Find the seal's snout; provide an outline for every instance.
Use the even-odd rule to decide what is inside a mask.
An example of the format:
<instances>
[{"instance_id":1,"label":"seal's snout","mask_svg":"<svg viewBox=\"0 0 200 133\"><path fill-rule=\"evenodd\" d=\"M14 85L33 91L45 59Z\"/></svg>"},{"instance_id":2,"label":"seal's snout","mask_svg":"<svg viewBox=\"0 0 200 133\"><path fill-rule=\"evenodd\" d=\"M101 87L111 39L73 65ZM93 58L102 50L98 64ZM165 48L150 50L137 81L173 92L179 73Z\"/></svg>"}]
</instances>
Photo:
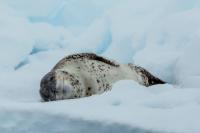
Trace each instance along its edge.
<instances>
[{"instance_id":1,"label":"seal's snout","mask_svg":"<svg viewBox=\"0 0 200 133\"><path fill-rule=\"evenodd\" d=\"M55 74L54 72L50 72L44 76L41 81L40 86L40 94L43 100L46 101L52 101L56 100L56 83Z\"/></svg>"},{"instance_id":2,"label":"seal's snout","mask_svg":"<svg viewBox=\"0 0 200 133\"><path fill-rule=\"evenodd\" d=\"M49 97L49 93L47 89L41 88L40 91L40 96L41 96L43 101L50 101Z\"/></svg>"}]
</instances>

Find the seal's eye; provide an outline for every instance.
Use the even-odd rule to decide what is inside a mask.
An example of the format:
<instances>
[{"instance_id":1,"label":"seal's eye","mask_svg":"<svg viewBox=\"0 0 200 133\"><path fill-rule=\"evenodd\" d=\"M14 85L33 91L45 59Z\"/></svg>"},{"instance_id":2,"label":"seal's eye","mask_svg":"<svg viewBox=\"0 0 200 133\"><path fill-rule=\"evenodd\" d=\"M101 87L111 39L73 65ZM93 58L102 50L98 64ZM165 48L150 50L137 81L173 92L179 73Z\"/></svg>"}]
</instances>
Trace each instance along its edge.
<instances>
[{"instance_id":1,"label":"seal's eye","mask_svg":"<svg viewBox=\"0 0 200 133\"><path fill-rule=\"evenodd\" d=\"M52 77L48 80L53 81L54 79L54 77Z\"/></svg>"}]
</instances>

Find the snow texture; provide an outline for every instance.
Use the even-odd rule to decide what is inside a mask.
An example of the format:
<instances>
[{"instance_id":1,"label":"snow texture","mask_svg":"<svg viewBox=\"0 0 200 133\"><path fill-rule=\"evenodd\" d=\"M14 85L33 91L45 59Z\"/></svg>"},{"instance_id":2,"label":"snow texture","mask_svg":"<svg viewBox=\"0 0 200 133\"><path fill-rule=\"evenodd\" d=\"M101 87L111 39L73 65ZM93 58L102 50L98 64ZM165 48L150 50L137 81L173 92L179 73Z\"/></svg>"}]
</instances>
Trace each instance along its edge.
<instances>
[{"instance_id":1,"label":"snow texture","mask_svg":"<svg viewBox=\"0 0 200 133\"><path fill-rule=\"evenodd\" d=\"M150 0L108 0L95 1L91 0L28 0L0 0L0 93L0 132L5 133L41 133L45 132L54 133L61 133L65 132L74 133L86 132L91 133L108 133L112 132L121 133L172 133L200 133L200 124L200 63L199 59L200 55L200 14L200 0ZM133 63L143 67L169 84L158 85L147 88L139 85L133 81L121 81L115 84L112 91L103 94L81 99L42 103L39 94L39 86L41 78L62 58L70 54L80 52L93 52L103 56L108 57L122 63Z\"/></svg>"}]
</instances>

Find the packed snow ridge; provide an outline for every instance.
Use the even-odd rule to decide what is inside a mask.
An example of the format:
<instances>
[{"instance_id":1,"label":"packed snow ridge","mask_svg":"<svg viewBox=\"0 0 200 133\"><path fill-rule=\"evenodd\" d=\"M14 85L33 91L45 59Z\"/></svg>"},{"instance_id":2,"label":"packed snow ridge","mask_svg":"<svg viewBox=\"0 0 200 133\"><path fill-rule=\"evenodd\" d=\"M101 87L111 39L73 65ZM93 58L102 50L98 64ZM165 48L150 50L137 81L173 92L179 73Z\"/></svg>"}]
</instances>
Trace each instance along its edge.
<instances>
[{"instance_id":1,"label":"packed snow ridge","mask_svg":"<svg viewBox=\"0 0 200 133\"><path fill-rule=\"evenodd\" d=\"M15 0L0 0L0 98L0 132L5 133L19 133L23 132L32 133L41 133L45 132L54 133L61 133L65 132L74 133L86 132L90 133L108 133L112 132L127 133L200 133L200 124L200 63L199 59L200 41L200 0L166 0L162 1L158 0L112 0L108 1L104 0L99 1L87 0L42 0ZM39 86L41 78L45 74L62 58L70 54L80 52L93 52L122 63L126 63L130 62L143 67L169 84L158 85L147 88L139 85L132 81L121 81L115 84L112 91L103 94L81 99L57 101L58 102L42 102L39 93Z\"/></svg>"}]
</instances>

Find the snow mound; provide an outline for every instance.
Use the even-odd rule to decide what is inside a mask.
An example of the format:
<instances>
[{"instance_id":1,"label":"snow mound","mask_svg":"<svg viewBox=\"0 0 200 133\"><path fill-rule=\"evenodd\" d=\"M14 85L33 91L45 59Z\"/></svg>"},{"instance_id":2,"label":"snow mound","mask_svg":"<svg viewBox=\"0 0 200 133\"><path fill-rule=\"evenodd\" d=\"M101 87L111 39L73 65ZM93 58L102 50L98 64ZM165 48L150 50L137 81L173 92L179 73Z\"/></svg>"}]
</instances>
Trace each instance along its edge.
<instances>
[{"instance_id":1,"label":"snow mound","mask_svg":"<svg viewBox=\"0 0 200 133\"><path fill-rule=\"evenodd\" d=\"M198 58L200 55L199 51L200 47L199 43L200 39L200 4L199 0L166 0L162 1L158 0L112 0L108 1L104 0L100 1L87 0L83 1L79 0L28 0L0 0L0 7L0 92L0 132L8 133L35 132L50 132L54 133L63 132L128 132L146 133L152 132L199 133L200 89L200 62ZM63 57L76 52L93 52L124 63L131 62L143 67L169 84L153 86L148 88L139 85L132 81L122 81L115 84L111 92L104 93L104 94L76 100L69 100L47 103L40 103L39 86L41 78Z\"/></svg>"}]
</instances>

